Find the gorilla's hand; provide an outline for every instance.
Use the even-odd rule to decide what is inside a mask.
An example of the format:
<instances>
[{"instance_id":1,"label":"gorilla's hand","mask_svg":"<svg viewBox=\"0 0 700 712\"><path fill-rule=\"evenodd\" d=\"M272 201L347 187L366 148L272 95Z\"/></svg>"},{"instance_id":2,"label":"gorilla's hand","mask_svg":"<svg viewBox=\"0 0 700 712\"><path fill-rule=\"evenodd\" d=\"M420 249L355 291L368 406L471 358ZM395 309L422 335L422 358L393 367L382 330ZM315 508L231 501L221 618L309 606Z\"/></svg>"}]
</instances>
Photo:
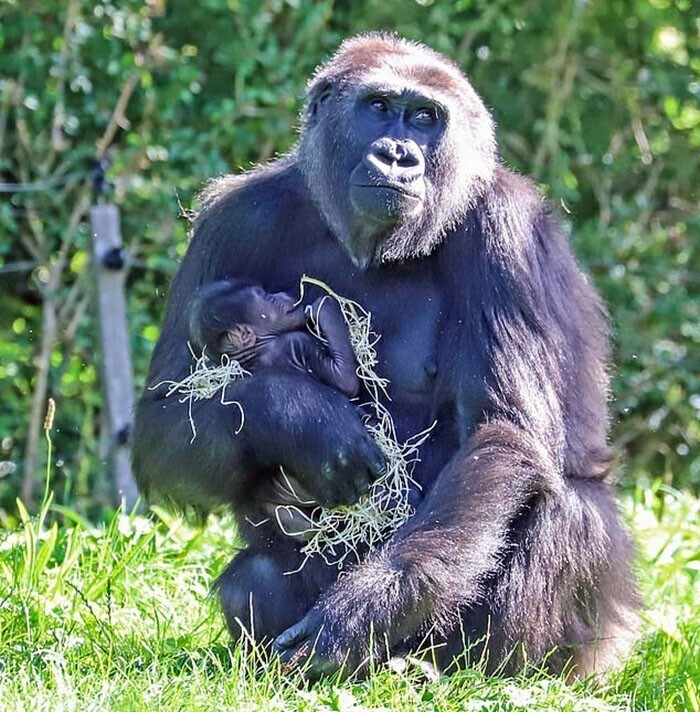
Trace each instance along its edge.
<instances>
[{"instance_id":1,"label":"gorilla's hand","mask_svg":"<svg viewBox=\"0 0 700 712\"><path fill-rule=\"evenodd\" d=\"M241 435L245 436L257 463L264 466L280 465L297 479L315 502L327 507L334 507L355 502L386 469L385 458L363 424L356 408L339 392L303 375L283 373L262 373L240 381L241 389L234 397L240 401L245 415L245 424Z\"/></svg>"},{"instance_id":2,"label":"gorilla's hand","mask_svg":"<svg viewBox=\"0 0 700 712\"><path fill-rule=\"evenodd\" d=\"M281 659L285 671L301 670L307 679L314 681L324 676L330 676L342 669L342 677L350 676L369 662L369 653L365 646L353 646L348 631L339 625L341 621L332 621L317 605L300 621L279 635L273 643L272 651Z\"/></svg>"},{"instance_id":3,"label":"gorilla's hand","mask_svg":"<svg viewBox=\"0 0 700 712\"><path fill-rule=\"evenodd\" d=\"M278 636L273 643L273 650L281 659L286 669L301 669L308 678L313 680L342 670L344 676L365 672L370 661L381 662L387 660L394 645L408 633L420 626L422 620L411 620L405 613L405 592L403 588L406 578L386 555L386 549L381 549L351 570L323 594L306 616ZM414 611L421 607L412 605Z\"/></svg>"}]
</instances>

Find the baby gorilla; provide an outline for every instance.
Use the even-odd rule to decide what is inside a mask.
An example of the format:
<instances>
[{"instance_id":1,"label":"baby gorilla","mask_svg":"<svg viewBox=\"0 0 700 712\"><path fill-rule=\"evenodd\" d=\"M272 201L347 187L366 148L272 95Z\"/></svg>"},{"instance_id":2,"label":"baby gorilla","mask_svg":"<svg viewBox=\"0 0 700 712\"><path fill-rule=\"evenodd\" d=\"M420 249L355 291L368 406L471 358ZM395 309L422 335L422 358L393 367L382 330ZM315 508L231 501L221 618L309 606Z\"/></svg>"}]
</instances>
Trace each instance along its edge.
<instances>
[{"instance_id":1,"label":"baby gorilla","mask_svg":"<svg viewBox=\"0 0 700 712\"><path fill-rule=\"evenodd\" d=\"M351 398L357 395L360 382L355 372L356 364L346 325L337 302L330 297L322 297L306 307L298 306L290 295L283 293L270 294L257 285L239 280L224 280L209 285L200 291L191 309L189 322L190 340L217 362L225 355L238 361L246 371L257 372L264 369L291 370L311 376ZM317 504L294 475L281 471L269 478L259 490L255 500L266 515L275 518L283 533L304 540L310 535L310 513ZM307 331L307 312L317 326L325 344Z\"/></svg>"},{"instance_id":2,"label":"baby gorilla","mask_svg":"<svg viewBox=\"0 0 700 712\"><path fill-rule=\"evenodd\" d=\"M349 397L356 397L359 387L355 359L346 325L337 302L329 297L320 298L307 308L318 327L325 344L306 331L306 310L285 293L268 294L261 286L236 280L224 280L212 284L201 290L190 312L190 339L211 357L218 360L224 355L239 362L244 369L254 372L264 369L290 369L311 375L326 385L336 388Z\"/></svg>"}]
</instances>

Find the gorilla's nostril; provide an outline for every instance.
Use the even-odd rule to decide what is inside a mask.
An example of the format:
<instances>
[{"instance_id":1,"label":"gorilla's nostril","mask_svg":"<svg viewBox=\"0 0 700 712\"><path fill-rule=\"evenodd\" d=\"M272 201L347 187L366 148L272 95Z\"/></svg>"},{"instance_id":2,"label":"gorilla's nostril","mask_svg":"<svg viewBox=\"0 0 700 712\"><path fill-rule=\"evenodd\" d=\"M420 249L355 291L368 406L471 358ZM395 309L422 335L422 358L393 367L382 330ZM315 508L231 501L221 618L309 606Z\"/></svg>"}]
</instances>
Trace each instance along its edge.
<instances>
[{"instance_id":1,"label":"gorilla's nostril","mask_svg":"<svg viewBox=\"0 0 700 712\"><path fill-rule=\"evenodd\" d=\"M385 148L381 148L376 151L375 154L380 161L387 164L387 165L391 165L399 160L400 158L396 153Z\"/></svg>"},{"instance_id":2,"label":"gorilla's nostril","mask_svg":"<svg viewBox=\"0 0 700 712\"><path fill-rule=\"evenodd\" d=\"M414 142L410 140L399 140L386 137L373 142L370 147L365 160L378 166L382 171L400 169L404 170L421 169L424 162L420 147Z\"/></svg>"},{"instance_id":3,"label":"gorilla's nostril","mask_svg":"<svg viewBox=\"0 0 700 712\"><path fill-rule=\"evenodd\" d=\"M420 157L418 153L418 149L407 143L402 143L397 146L397 162L398 166L408 168L419 166L421 162Z\"/></svg>"}]
</instances>

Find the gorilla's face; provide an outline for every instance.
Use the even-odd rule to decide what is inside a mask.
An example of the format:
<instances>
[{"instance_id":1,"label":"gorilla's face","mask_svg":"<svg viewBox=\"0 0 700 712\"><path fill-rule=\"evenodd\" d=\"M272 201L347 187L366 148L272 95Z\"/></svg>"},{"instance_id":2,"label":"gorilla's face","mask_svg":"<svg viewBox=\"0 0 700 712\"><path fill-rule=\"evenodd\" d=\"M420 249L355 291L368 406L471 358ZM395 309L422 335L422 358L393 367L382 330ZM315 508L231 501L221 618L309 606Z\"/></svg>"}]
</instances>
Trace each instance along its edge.
<instances>
[{"instance_id":1,"label":"gorilla's face","mask_svg":"<svg viewBox=\"0 0 700 712\"><path fill-rule=\"evenodd\" d=\"M344 129L337 128L333 115L323 123L326 150L317 145L320 162L326 157L327 165L319 165L319 171L327 176L326 190L333 195L333 212L339 215L337 235L356 264L364 268L377 257L381 243L404 226L420 222L425 212L431 213L436 193L432 172L438 147L446 129L446 110L423 92L408 89L401 83L362 84L349 96L343 96L340 102ZM337 145L338 131L344 136L344 146ZM323 110L328 111L332 104L324 98L326 105Z\"/></svg>"},{"instance_id":2,"label":"gorilla's face","mask_svg":"<svg viewBox=\"0 0 700 712\"><path fill-rule=\"evenodd\" d=\"M226 354L243 362L248 362L260 353L280 334L303 328L306 320L303 308L297 305L293 297L285 293L270 294L258 286L240 286L235 285L229 292L222 291L216 304L216 310L211 310L205 315L200 314L195 318L202 322L200 340L207 344L214 355Z\"/></svg>"},{"instance_id":3,"label":"gorilla's face","mask_svg":"<svg viewBox=\"0 0 700 712\"><path fill-rule=\"evenodd\" d=\"M364 269L372 263L393 261L428 254L452 226L458 222L492 176L495 154L491 119L479 97L455 67L435 53L409 43L389 44L378 38L370 41L371 53L355 47L351 39L328 64L320 69L309 88L309 103L299 151L300 164L309 189L324 218L356 265Z\"/></svg>"},{"instance_id":4,"label":"gorilla's face","mask_svg":"<svg viewBox=\"0 0 700 712\"><path fill-rule=\"evenodd\" d=\"M368 262L375 255L377 239L393 230L406 221L419 219L434 192L428 168L432 163L440 140L445 130L444 109L422 93L392 90L388 87L364 87L354 103L354 114L348 145L352 156L359 159L349 174L347 190L352 211L349 217L351 222L350 234L356 237L349 246L352 256L360 263Z\"/></svg>"},{"instance_id":5,"label":"gorilla's face","mask_svg":"<svg viewBox=\"0 0 700 712\"><path fill-rule=\"evenodd\" d=\"M378 89L365 92L356 100L353 139L355 155L362 150L362 156L349 177L349 193L351 202L359 217L390 226L421 211L426 197L426 154L433 154L444 127L440 109L427 97L406 93L396 94Z\"/></svg>"},{"instance_id":6,"label":"gorilla's face","mask_svg":"<svg viewBox=\"0 0 700 712\"><path fill-rule=\"evenodd\" d=\"M303 308L299 306L291 295L283 292L271 294L266 292L260 286L251 286L242 288L233 293L226 299L221 300L221 309L225 311L228 321L250 326L258 338L277 335L302 328L306 322Z\"/></svg>"}]
</instances>

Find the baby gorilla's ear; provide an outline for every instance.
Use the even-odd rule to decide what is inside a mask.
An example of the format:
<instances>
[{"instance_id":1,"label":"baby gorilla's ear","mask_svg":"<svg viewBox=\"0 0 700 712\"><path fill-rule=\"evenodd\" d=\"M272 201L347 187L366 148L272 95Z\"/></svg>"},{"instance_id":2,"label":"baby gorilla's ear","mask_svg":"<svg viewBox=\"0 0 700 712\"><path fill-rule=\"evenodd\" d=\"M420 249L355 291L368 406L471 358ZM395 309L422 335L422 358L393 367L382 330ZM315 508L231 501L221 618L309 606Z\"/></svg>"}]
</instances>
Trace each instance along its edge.
<instances>
[{"instance_id":1,"label":"baby gorilla's ear","mask_svg":"<svg viewBox=\"0 0 700 712\"><path fill-rule=\"evenodd\" d=\"M255 345L257 338L255 331L249 324L237 324L232 328L224 332L220 339L220 350L224 353L232 354L249 348Z\"/></svg>"}]
</instances>

